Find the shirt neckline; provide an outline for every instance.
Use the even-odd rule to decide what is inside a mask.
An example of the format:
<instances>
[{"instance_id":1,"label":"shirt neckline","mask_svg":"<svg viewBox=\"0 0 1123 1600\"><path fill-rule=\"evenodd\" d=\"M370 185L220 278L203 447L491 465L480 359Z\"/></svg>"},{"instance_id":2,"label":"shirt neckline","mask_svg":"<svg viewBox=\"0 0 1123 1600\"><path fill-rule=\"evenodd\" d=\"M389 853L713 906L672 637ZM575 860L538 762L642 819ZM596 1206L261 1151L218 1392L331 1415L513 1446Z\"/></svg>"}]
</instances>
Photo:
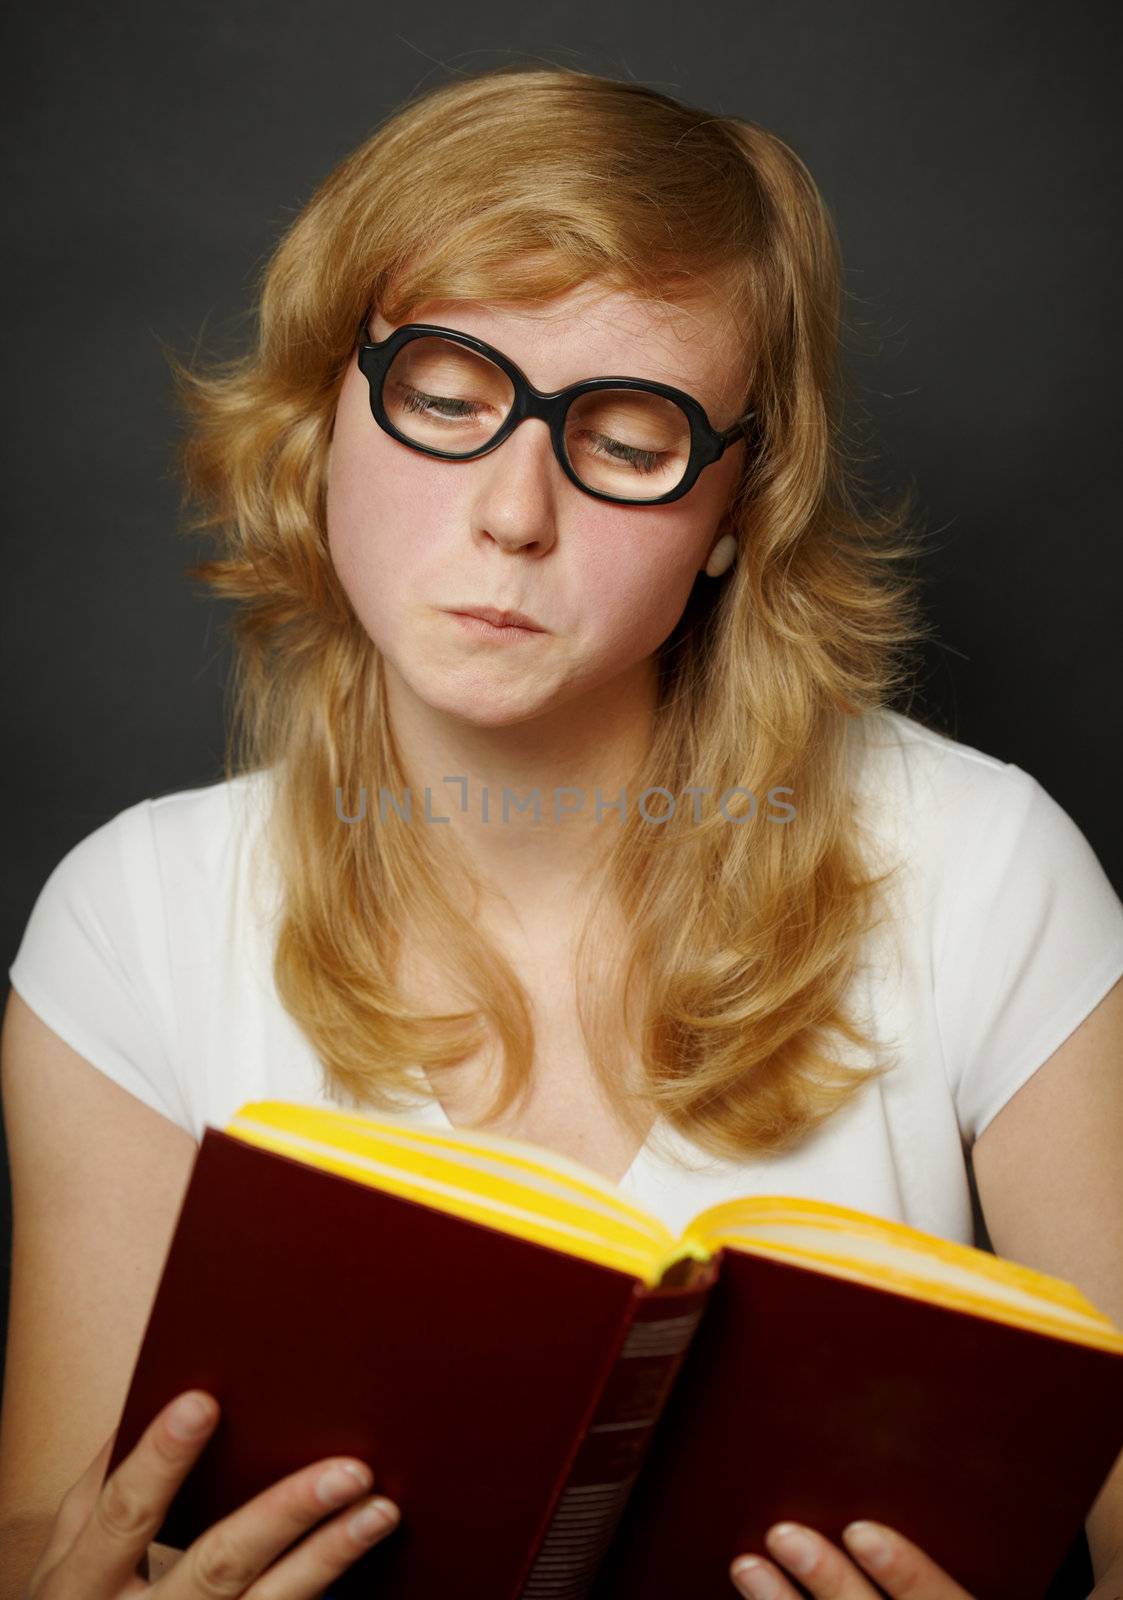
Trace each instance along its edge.
<instances>
[{"instance_id":1,"label":"shirt neckline","mask_svg":"<svg viewBox=\"0 0 1123 1600\"><path fill-rule=\"evenodd\" d=\"M618 1189L635 1189L635 1178L638 1170L645 1161L656 1134L663 1126L662 1116L657 1116L656 1120L649 1132L647 1138L636 1154L630 1166L614 1186ZM447 1115L438 1097L431 1092L424 1105L425 1117L431 1124L453 1133L458 1131Z\"/></svg>"}]
</instances>

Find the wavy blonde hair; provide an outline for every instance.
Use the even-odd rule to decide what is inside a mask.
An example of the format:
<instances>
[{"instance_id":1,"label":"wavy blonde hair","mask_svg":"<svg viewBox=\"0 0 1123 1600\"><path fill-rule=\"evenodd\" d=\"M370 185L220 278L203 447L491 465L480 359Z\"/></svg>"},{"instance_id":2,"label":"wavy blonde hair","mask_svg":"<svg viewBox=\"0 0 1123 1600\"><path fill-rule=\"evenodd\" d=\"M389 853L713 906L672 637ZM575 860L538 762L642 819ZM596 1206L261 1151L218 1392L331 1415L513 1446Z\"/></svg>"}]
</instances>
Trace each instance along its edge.
<instances>
[{"instance_id":1,"label":"wavy blonde hair","mask_svg":"<svg viewBox=\"0 0 1123 1600\"><path fill-rule=\"evenodd\" d=\"M170 357L188 427L177 453L193 530L210 530L220 549L187 571L240 607L232 620L237 652L225 775L270 771L269 851L283 889L273 976L280 999L317 1051L332 1096L378 1111L416 1104L419 1064L434 1084L486 1041L498 1042L501 1073L489 1120L502 1119L530 1085L535 1049L531 1004L513 966L473 918L479 882L440 828L340 826L334 799L355 772L400 796L409 785L387 720L382 657L357 620L328 559L324 484L336 402L362 317L375 305L395 325L425 300L459 298L534 303L593 282L665 304L717 293L742 332L749 383L743 400L762 430L729 506L740 557L726 580L699 579L677 627L658 652L659 688L653 739L628 794L650 787L794 791L797 821L732 826L716 811L652 828L633 807L610 836L591 903L613 905L629 938L609 937L591 911L576 946L580 1023L606 1099L638 1131L656 1112L711 1154L733 1158L790 1147L888 1067L840 1063L831 1040L873 1046L846 1008L863 936L878 920L886 873L870 874L848 775L848 727L905 686L912 645L925 634L907 564L917 549L908 493L889 509L864 494L842 429L842 269L832 220L803 162L780 138L747 120L708 114L638 84L565 69L514 66L448 82L408 102L321 182L261 272L256 349L194 372ZM401 932L410 926L440 958L463 1009L433 1016L411 1005L400 981Z\"/></svg>"}]
</instances>

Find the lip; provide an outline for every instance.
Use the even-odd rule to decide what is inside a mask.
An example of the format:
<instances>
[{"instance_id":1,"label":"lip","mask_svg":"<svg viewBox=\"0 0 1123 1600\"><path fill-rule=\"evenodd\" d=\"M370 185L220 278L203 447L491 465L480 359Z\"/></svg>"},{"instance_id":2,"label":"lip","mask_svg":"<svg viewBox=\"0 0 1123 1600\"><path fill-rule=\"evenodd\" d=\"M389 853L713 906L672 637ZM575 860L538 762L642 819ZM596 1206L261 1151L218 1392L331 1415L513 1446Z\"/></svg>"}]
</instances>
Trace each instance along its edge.
<instances>
[{"instance_id":1,"label":"lip","mask_svg":"<svg viewBox=\"0 0 1123 1600\"><path fill-rule=\"evenodd\" d=\"M525 614L514 610L506 611L488 607L465 607L461 608L449 608L453 615L472 617L498 628L516 628L528 631L542 632L547 631L532 618Z\"/></svg>"}]
</instances>

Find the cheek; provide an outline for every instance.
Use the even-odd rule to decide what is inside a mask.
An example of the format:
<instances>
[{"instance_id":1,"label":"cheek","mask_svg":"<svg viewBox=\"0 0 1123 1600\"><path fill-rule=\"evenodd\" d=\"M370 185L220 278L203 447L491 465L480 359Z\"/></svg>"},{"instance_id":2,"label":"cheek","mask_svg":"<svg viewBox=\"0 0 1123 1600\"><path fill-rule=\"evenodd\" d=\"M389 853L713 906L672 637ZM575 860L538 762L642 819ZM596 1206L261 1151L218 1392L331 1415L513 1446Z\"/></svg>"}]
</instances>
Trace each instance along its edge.
<instances>
[{"instance_id":1,"label":"cheek","mask_svg":"<svg viewBox=\"0 0 1123 1600\"><path fill-rule=\"evenodd\" d=\"M606 507L607 516L593 520L581 542L582 562L580 585L588 630L614 647L614 652L636 659L657 649L672 632L684 610L708 544L707 534L699 528L697 513L676 512L656 518Z\"/></svg>"},{"instance_id":2,"label":"cheek","mask_svg":"<svg viewBox=\"0 0 1123 1600\"><path fill-rule=\"evenodd\" d=\"M690 493L680 501L645 513L593 502L586 537L582 539L583 569L581 585L589 615L601 637L612 636L622 653L635 658L655 650L669 637L682 615L722 520L741 466L742 447L738 444L703 474Z\"/></svg>"},{"instance_id":3,"label":"cheek","mask_svg":"<svg viewBox=\"0 0 1123 1600\"><path fill-rule=\"evenodd\" d=\"M419 470L420 459L381 432L370 413L367 384L360 373L358 385L345 384L337 409L327 487L326 512L329 551L335 571L360 619L368 626L394 615L409 585L429 564L437 566L446 489L435 474Z\"/></svg>"}]
</instances>

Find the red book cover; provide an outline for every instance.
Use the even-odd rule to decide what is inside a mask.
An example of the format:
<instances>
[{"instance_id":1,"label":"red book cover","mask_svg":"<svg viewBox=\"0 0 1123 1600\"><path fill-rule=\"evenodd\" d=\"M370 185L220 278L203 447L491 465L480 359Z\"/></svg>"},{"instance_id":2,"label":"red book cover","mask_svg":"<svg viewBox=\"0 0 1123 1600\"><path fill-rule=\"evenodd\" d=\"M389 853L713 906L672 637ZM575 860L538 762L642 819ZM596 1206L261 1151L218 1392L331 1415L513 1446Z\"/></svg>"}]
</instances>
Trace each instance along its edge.
<instances>
[{"instance_id":1,"label":"red book cover","mask_svg":"<svg viewBox=\"0 0 1123 1600\"><path fill-rule=\"evenodd\" d=\"M863 1516L897 1529L918 1544L976 1600L1040 1600L1123 1445L1123 1356L766 1257L727 1248L699 1330L687 1354L594 1591L595 1600L652 1600L653 1595L729 1600L731 1563L739 1553L766 1553L763 1534L777 1520L803 1521L840 1546L844 1524Z\"/></svg>"},{"instance_id":2,"label":"red book cover","mask_svg":"<svg viewBox=\"0 0 1123 1600\"><path fill-rule=\"evenodd\" d=\"M837 1542L846 1521L867 1516L904 1531L978 1600L1040 1600L1123 1444L1123 1355L727 1244L708 1263L685 1262L654 1290L632 1275L207 1128L187 1188L118 1429L110 1472L175 1393L198 1386L217 1396L223 1416L153 1541L180 1549L278 1479L323 1457L352 1453L372 1465L376 1487L401 1507L401 1524L330 1586L332 1600L446 1600L728 1600L732 1559L762 1546L765 1529L784 1517L806 1522Z\"/></svg>"},{"instance_id":3,"label":"red book cover","mask_svg":"<svg viewBox=\"0 0 1123 1600\"><path fill-rule=\"evenodd\" d=\"M203 1387L223 1406L217 1427L153 1541L183 1550L214 1523L287 1474L332 1454L352 1454L371 1464L377 1488L401 1507L401 1524L330 1586L333 1599L375 1595L384 1600L528 1600L586 1592L702 1307L704 1287L651 1290L629 1275L263 1149L208 1126L199 1150L152 1307L107 1472L130 1450L158 1411L184 1388Z\"/></svg>"}]
</instances>

